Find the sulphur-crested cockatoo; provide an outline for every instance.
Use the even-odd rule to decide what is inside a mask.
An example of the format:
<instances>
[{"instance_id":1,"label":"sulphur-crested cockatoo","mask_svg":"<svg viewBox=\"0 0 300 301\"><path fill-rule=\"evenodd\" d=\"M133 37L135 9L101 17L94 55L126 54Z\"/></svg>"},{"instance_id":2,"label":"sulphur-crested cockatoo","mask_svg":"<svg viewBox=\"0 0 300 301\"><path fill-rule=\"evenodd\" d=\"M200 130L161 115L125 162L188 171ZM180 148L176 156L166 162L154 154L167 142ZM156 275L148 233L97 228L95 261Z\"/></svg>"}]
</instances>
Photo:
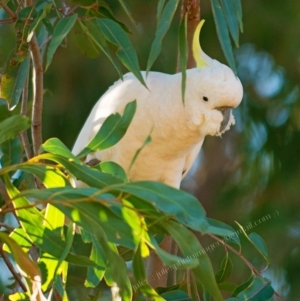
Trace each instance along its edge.
<instances>
[{"instance_id":1,"label":"sulphur-crested cockatoo","mask_svg":"<svg viewBox=\"0 0 300 301\"><path fill-rule=\"evenodd\" d=\"M100 99L94 107L79 135L73 149L75 155L79 153L97 133L106 118L110 115L117 112L122 114L126 104L134 100L137 100L137 108L133 119L125 135L117 144L110 148L102 151L97 151L88 155L87 162L93 159L101 161L113 161L121 165L128 174L130 181L150 180L157 181L179 188L181 181L191 167L196 158L207 135L219 136L234 124L234 118L230 110L239 105L242 99L243 89L240 81L229 67L209 57L202 51L199 41L200 31L203 21L197 27L194 37L193 50L195 59L197 63L197 68L186 70L186 89L183 103L182 99L181 86L182 77L181 73L172 75L156 72L142 73L146 83L147 88L131 73L125 74L124 79L116 82ZM131 163L138 149L139 150L150 133L152 142L144 146L131 167Z\"/></svg>"}]
</instances>

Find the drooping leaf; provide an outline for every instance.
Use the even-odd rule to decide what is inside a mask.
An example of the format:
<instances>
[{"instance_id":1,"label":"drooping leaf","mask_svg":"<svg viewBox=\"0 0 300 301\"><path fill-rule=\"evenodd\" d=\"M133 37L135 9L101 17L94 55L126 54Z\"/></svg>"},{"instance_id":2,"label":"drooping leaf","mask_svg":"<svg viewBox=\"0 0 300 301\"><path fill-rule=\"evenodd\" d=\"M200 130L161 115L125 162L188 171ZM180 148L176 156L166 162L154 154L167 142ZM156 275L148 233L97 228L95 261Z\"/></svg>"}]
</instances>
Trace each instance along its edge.
<instances>
[{"instance_id":1,"label":"drooping leaf","mask_svg":"<svg viewBox=\"0 0 300 301\"><path fill-rule=\"evenodd\" d=\"M97 19L98 26L101 28L102 32L107 40L118 47L117 53L116 53L118 57L124 66L135 75L140 82L146 87L146 84L140 70L137 56L135 51L130 40L125 32L119 24L109 19Z\"/></svg>"},{"instance_id":2,"label":"drooping leaf","mask_svg":"<svg viewBox=\"0 0 300 301\"><path fill-rule=\"evenodd\" d=\"M248 235L248 236L250 240L255 247L262 255L266 260L268 264L270 262L268 254L267 246L265 242L261 236L254 232L253 232Z\"/></svg>"},{"instance_id":3,"label":"drooping leaf","mask_svg":"<svg viewBox=\"0 0 300 301\"><path fill-rule=\"evenodd\" d=\"M169 221L165 221L161 224L170 234L177 244L183 255L187 260L197 258L199 261L199 265L192 270L195 276L201 283L204 289L209 292L212 297L217 301L223 301L223 298L217 285L214 274L210 259L198 240L193 233L182 225L170 220Z\"/></svg>"},{"instance_id":4,"label":"drooping leaf","mask_svg":"<svg viewBox=\"0 0 300 301\"><path fill-rule=\"evenodd\" d=\"M230 226L222 222L209 218L207 218L208 223L209 225L207 229L206 233L209 233L224 237L224 240L227 242L231 242L237 244L240 248L241 246L241 245L239 237L236 231Z\"/></svg>"},{"instance_id":5,"label":"drooping leaf","mask_svg":"<svg viewBox=\"0 0 300 301\"><path fill-rule=\"evenodd\" d=\"M157 6L157 12L156 17L157 23L158 23L161 17L162 12L165 5L165 1L167 0L159 0Z\"/></svg>"},{"instance_id":6,"label":"drooping leaf","mask_svg":"<svg viewBox=\"0 0 300 301\"><path fill-rule=\"evenodd\" d=\"M53 56L57 49L63 41L69 32L73 27L74 26L77 19L77 14L74 14L74 15L61 19L57 24L53 32L53 35L46 53L46 66L45 70L47 70L53 58Z\"/></svg>"},{"instance_id":7,"label":"drooping leaf","mask_svg":"<svg viewBox=\"0 0 300 301\"><path fill-rule=\"evenodd\" d=\"M14 137L20 133L26 130L30 127L31 121L30 123L30 119L25 116L21 115L14 115L0 122L0 144Z\"/></svg>"},{"instance_id":8,"label":"drooping leaf","mask_svg":"<svg viewBox=\"0 0 300 301\"><path fill-rule=\"evenodd\" d=\"M235 43L236 47L239 47L239 24L238 17L236 11L236 9L235 0L220 0L222 5L224 14L227 21L227 24L231 35Z\"/></svg>"},{"instance_id":9,"label":"drooping leaf","mask_svg":"<svg viewBox=\"0 0 300 301\"><path fill-rule=\"evenodd\" d=\"M132 120L136 110L136 101L132 101L125 106L124 112L122 116L118 113L108 116L102 125L100 129L93 139L89 143L77 156L79 158L86 156L89 153L98 150L102 150L110 147L116 144L125 134Z\"/></svg>"},{"instance_id":10,"label":"drooping leaf","mask_svg":"<svg viewBox=\"0 0 300 301\"><path fill-rule=\"evenodd\" d=\"M92 40L101 50L107 57L111 62L118 73L120 78L123 78L122 71L117 60L116 59L111 53L104 36L100 28L99 27L96 19L92 19L84 22L79 22L79 23L82 28Z\"/></svg>"},{"instance_id":11,"label":"drooping leaf","mask_svg":"<svg viewBox=\"0 0 300 301\"><path fill-rule=\"evenodd\" d=\"M10 249L14 259L18 266L21 271L22 275L27 279L28 284L30 287L31 294L36 296L37 300L45 301L47 300L43 295L41 289L41 275L38 267L36 263L30 259L28 255L24 252L20 246L4 232L0 232L0 240L6 243Z\"/></svg>"},{"instance_id":12,"label":"drooping leaf","mask_svg":"<svg viewBox=\"0 0 300 301\"><path fill-rule=\"evenodd\" d=\"M241 32L243 32L243 28L242 15L242 7L241 0L234 0L235 5L236 9L236 14L238 19L239 25Z\"/></svg>"},{"instance_id":13,"label":"drooping leaf","mask_svg":"<svg viewBox=\"0 0 300 301\"><path fill-rule=\"evenodd\" d=\"M264 258L269 265L270 261L270 260L268 256L268 252L267 247L265 242L257 233L253 232L248 235L242 226L237 222L236 223L239 227L244 235L248 240L258 251Z\"/></svg>"},{"instance_id":14,"label":"drooping leaf","mask_svg":"<svg viewBox=\"0 0 300 301\"><path fill-rule=\"evenodd\" d=\"M199 263L198 259L196 258L192 258L189 260L187 260L178 256L169 253L165 251L161 248L159 246L155 239L152 236L151 241L151 243L155 246L155 250L157 254L164 264L165 265L175 270L180 269L191 269L196 267Z\"/></svg>"},{"instance_id":15,"label":"drooping leaf","mask_svg":"<svg viewBox=\"0 0 300 301\"><path fill-rule=\"evenodd\" d=\"M227 299L227 301L246 301L244 300L251 301L269 301L270 299L274 294L274 290L271 285L271 283L269 280L260 278L258 277L254 277L250 284L242 291L241 291L234 297ZM247 283L248 285L248 280Z\"/></svg>"},{"instance_id":16,"label":"drooping leaf","mask_svg":"<svg viewBox=\"0 0 300 301\"><path fill-rule=\"evenodd\" d=\"M29 33L26 40L28 41L26 42L30 42L34 33L38 26L42 21L42 20L46 18L47 14L50 12L53 5L53 3L49 3L45 2L43 6L42 10L40 10L34 20L31 24L28 33L29 31Z\"/></svg>"},{"instance_id":17,"label":"drooping leaf","mask_svg":"<svg viewBox=\"0 0 300 301\"><path fill-rule=\"evenodd\" d=\"M152 43L146 69L148 74L153 64L161 51L162 45L162 41L165 35L170 27L171 23L179 2L181 1L177 0L169 0L167 4L164 7L161 13L160 13L162 6L163 2L159 2L159 5L158 10L159 8L158 15L160 17L158 21L155 37Z\"/></svg>"},{"instance_id":18,"label":"drooping leaf","mask_svg":"<svg viewBox=\"0 0 300 301\"><path fill-rule=\"evenodd\" d=\"M181 21L180 27L179 30L179 52L180 64L180 68L182 75L181 85L182 101L184 105L184 101L186 86L186 78L187 58L187 15L188 17L187 13L184 18Z\"/></svg>"},{"instance_id":19,"label":"drooping leaf","mask_svg":"<svg viewBox=\"0 0 300 301\"><path fill-rule=\"evenodd\" d=\"M228 253L227 253L223 260L222 261L220 270L216 273L216 279L217 283L224 283L230 276L232 272L233 266L233 265Z\"/></svg>"},{"instance_id":20,"label":"drooping leaf","mask_svg":"<svg viewBox=\"0 0 300 301\"><path fill-rule=\"evenodd\" d=\"M87 33L85 29L84 31L80 23L82 22L76 22L75 27L74 25L75 36L77 44L78 47L85 56L92 58L96 58L99 54L99 49L98 49L93 41L93 40Z\"/></svg>"},{"instance_id":21,"label":"drooping leaf","mask_svg":"<svg viewBox=\"0 0 300 301\"><path fill-rule=\"evenodd\" d=\"M136 28L137 26L137 25L134 19L133 18L129 8L127 4L124 0L118 0L124 11L129 18L132 23Z\"/></svg>"},{"instance_id":22,"label":"drooping leaf","mask_svg":"<svg viewBox=\"0 0 300 301\"><path fill-rule=\"evenodd\" d=\"M135 253L132 264L134 277L135 279L135 283L132 287L134 292L140 291L148 297L151 297L151 300L160 301L164 301L165 299L158 295L156 291L152 288L148 281L146 274L144 265L143 258L141 255L141 249L142 248L138 247Z\"/></svg>"},{"instance_id":23,"label":"drooping leaf","mask_svg":"<svg viewBox=\"0 0 300 301\"><path fill-rule=\"evenodd\" d=\"M224 14L224 13L218 0L211 0L213 14L215 21L217 32L218 37L223 51L226 59L228 61L229 65L234 72L235 73L237 72L232 50L232 47L230 39L229 32Z\"/></svg>"},{"instance_id":24,"label":"drooping leaf","mask_svg":"<svg viewBox=\"0 0 300 301\"><path fill-rule=\"evenodd\" d=\"M30 249L32 245L32 243L28 238L25 232L22 228L17 228L9 235L11 239L12 239L21 247L23 251L27 253ZM7 252L10 252L10 250L7 245L4 245L3 250Z\"/></svg>"},{"instance_id":25,"label":"drooping leaf","mask_svg":"<svg viewBox=\"0 0 300 301\"><path fill-rule=\"evenodd\" d=\"M8 61L8 66L5 70L1 77L1 82L0 97L6 101L10 110L13 110L19 102L24 86L26 79L28 75L29 67L30 63L29 56L23 60L17 59L15 55Z\"/></svg>"}]
</instances>

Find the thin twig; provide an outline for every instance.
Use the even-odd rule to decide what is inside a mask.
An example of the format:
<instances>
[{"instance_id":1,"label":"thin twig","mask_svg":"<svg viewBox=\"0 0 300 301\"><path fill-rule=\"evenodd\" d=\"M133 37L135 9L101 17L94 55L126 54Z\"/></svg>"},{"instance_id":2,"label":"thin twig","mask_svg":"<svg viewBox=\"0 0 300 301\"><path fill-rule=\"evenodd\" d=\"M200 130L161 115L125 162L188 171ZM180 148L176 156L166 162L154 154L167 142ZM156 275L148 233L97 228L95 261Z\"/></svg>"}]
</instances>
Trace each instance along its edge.
<instances>
[{"instance_id":1,"label":"thin twig","mask_svg":"<svg viewBox=\"0 0 300 301\"><path fill-rule=\"evenodd\" d=\"M11 18L7 19L0 20L0 24L9 24L14 23L14 20Z\"/></svg>"},{"instance_id":2,"label":"thin twig","mask_svg":"<svg viewBox=\"0 0 300 301\"><path fill-rule=\"evenodd\" d=\"M32 138L34 155L38 155L39 148L42 143L42 119L43 97L43 67L41 58L39 48L35 34L29 44L30 46L31 53L33 64L33 72L34 92L34 96L32 110Z\"/></svg>"},{"instance_id":3,"label":"thin twig","mask_svg":"<svg viewBox=\"0 0 300 301\"><path fill-rule=\"evenodd\" d=\"M6 228L7 230L12 232L12 230L13 232L15 228L8 225L2 222L0 222L0 227Z\"/></svg>"},{"instance_id":4,"label":"thin twig","mask_svg":"<svg viewBox=\"0 0 300 301\"><path fill-rule=\"evenodd\" d=\"M17 15L2 1L4 0L0 0L0 5L9 16L15 21L17 19Z\"/></svg>"},{"instance_id":5,"label":"thin twig","mask_svg":"<svg viewBox=\"0 0 300 301\"><path fill-rule=\"evenodd\" d=\"M191 274L194 288L194 293L197 301L201 301L200 297L198 292L197 285L194 273Z\"/></svg>"},{"instance_id":6,"label":"thin twig","mask_svg":"<svg viewBox=\"0 0 300 301\"><path fill-rule=\"evenodd\" d=\"M22 115L26 116L27 114L28 93L28 91L29 78L28 74L27 74L23 90L22 97L21 115ZM32 158L32 152L29 141L27 131L25 131L20 134L20 135L25 151L27 158L28 159Z\"/></svg>"},{"instance_id":7,"label":"thin twig","mask_svg":"<svg viewBox=\"0 0 300 301\"><path fill-rule=\"evenodd\" d=\"M188 55L187 68L194 68L195 66L195 61L193 56L192 47L193 36L196 28L200 20L200 0L183 0L183 2L181 8L181 19L184 19L185 15L188 14L187 23L187 35ZM178 66L179 68L179 63Z\"/></svg>"},{"instance_id":8,"label":"thin twig","mask_svg":"<svg viewBox=\"0 0 300 301\"><path fill-rule=\"evenodd\" d=\"M23 282L21 277L16 271L10 261L5 252L3 250L1 245L0 252L0 253L6 265L16 281L25 293L27 290L27 289Z\"/></svg>"},{"instance_id":9,"label":"thin twig","mask_svg":"<svg viewBox=\"0 0 300 301\"><path fill-rule=\"evenodd\" d=\"M238 256L239 256L242 261L248 266L251 271L252 271L257 275L261 277L261 275L259 271L244 257L241 253L232 247L224 241L216 236L212 234L208 234L208 236L209 236L216 240L220 243L225 247L229 249Z\"/></svg>"}]
</instances>

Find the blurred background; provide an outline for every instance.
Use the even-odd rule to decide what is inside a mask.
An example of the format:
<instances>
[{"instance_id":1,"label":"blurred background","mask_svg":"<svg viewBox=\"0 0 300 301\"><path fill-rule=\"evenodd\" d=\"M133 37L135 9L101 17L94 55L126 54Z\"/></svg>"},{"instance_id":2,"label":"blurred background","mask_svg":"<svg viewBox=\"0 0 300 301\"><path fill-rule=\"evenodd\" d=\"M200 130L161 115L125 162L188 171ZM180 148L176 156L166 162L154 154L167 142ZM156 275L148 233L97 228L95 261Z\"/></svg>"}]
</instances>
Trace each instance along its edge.
<instances>
[{"instance_id":1,"label":"blurred background","mask_svg":"<svg viewBox=\"0 0 300 301\"><path fill-rule=\"evenodd\" d=\"M254 231L263 237L266 242L271 260L270 266L263 274L272 281L278 293L290 301L300 300L300 146L300 103L299 99L300 69L300 2L292 0L279 1L269 0L242 1L244 30L240 37L240 47L234 51L238 69L238 74L243 84L245 93L242 104L234 112L237 125L221 137L208 137L194 167L184 181L182 187L196 196L204 206L209 217L228 223L237 229L234 220L246 227L250 223L252 228L248 233ZM113 82L118 79L117 73L103 54L94 59L86 58L78 49L74 32L64 46L59 49L50 68L45 75L45 96L43 116L43 138L57 137L71 148L83 124L94 104ZM132 41L138 53L141 70L145 69L151 43L155 32L156 0L130 0L126 1L138 26L134 29L116 0L112 0L110 5L117 18L125 23L132 31ZM204 51L217 60L226 63L217 37L209 0L201 0L201 16L206 22L201 34L201 43ZM178 11L172 26L163 43L163 50L152 70L168 73L176 73L179 15ZM0 27L0 64L2 67L14 44L6 24ZM232 254L234 265L233 282L242 283L250 276L250 272L241 260ZM261 257L247 241L241 237L243 245L243 253L258 269L263 269L265 264ZM225 251L221 247L209 254L216 263L216 271ZM208 245L213 242L203 238L203 243Z\"/></svg>"}]
</instances>

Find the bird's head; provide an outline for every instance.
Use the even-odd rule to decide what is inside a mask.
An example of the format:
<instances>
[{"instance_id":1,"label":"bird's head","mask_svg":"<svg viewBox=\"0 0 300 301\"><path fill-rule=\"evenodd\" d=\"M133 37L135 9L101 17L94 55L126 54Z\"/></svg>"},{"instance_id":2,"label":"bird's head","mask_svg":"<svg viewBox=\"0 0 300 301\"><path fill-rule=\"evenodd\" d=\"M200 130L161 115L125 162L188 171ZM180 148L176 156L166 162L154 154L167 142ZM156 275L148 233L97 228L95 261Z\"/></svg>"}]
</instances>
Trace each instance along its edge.
<instances>
[{"instance_id":1,"label":"bird's head","mask_svg":"<svg viewBox=\"0 0 300 301\"><path fill-rule=\"evenodd\" d=\"M230 68L205 54L201 48L199 41L200 30L204 22L203 19L199 24L195 32L193 42L193 52L195 60L197 64L197 68L190 70L194 74L188 78L190 78L188 85L193 85L193 98L198 103L196 105L205 116L208 124L209 118L211 115L213 123L217 123L219 126L214 125L212 129L207 129L209 135L219 135L229 129L230 125L234 123L234 119L231 110L239 105L243 96L243 88L239 79Z\"/></svg>"}]
</instances>

